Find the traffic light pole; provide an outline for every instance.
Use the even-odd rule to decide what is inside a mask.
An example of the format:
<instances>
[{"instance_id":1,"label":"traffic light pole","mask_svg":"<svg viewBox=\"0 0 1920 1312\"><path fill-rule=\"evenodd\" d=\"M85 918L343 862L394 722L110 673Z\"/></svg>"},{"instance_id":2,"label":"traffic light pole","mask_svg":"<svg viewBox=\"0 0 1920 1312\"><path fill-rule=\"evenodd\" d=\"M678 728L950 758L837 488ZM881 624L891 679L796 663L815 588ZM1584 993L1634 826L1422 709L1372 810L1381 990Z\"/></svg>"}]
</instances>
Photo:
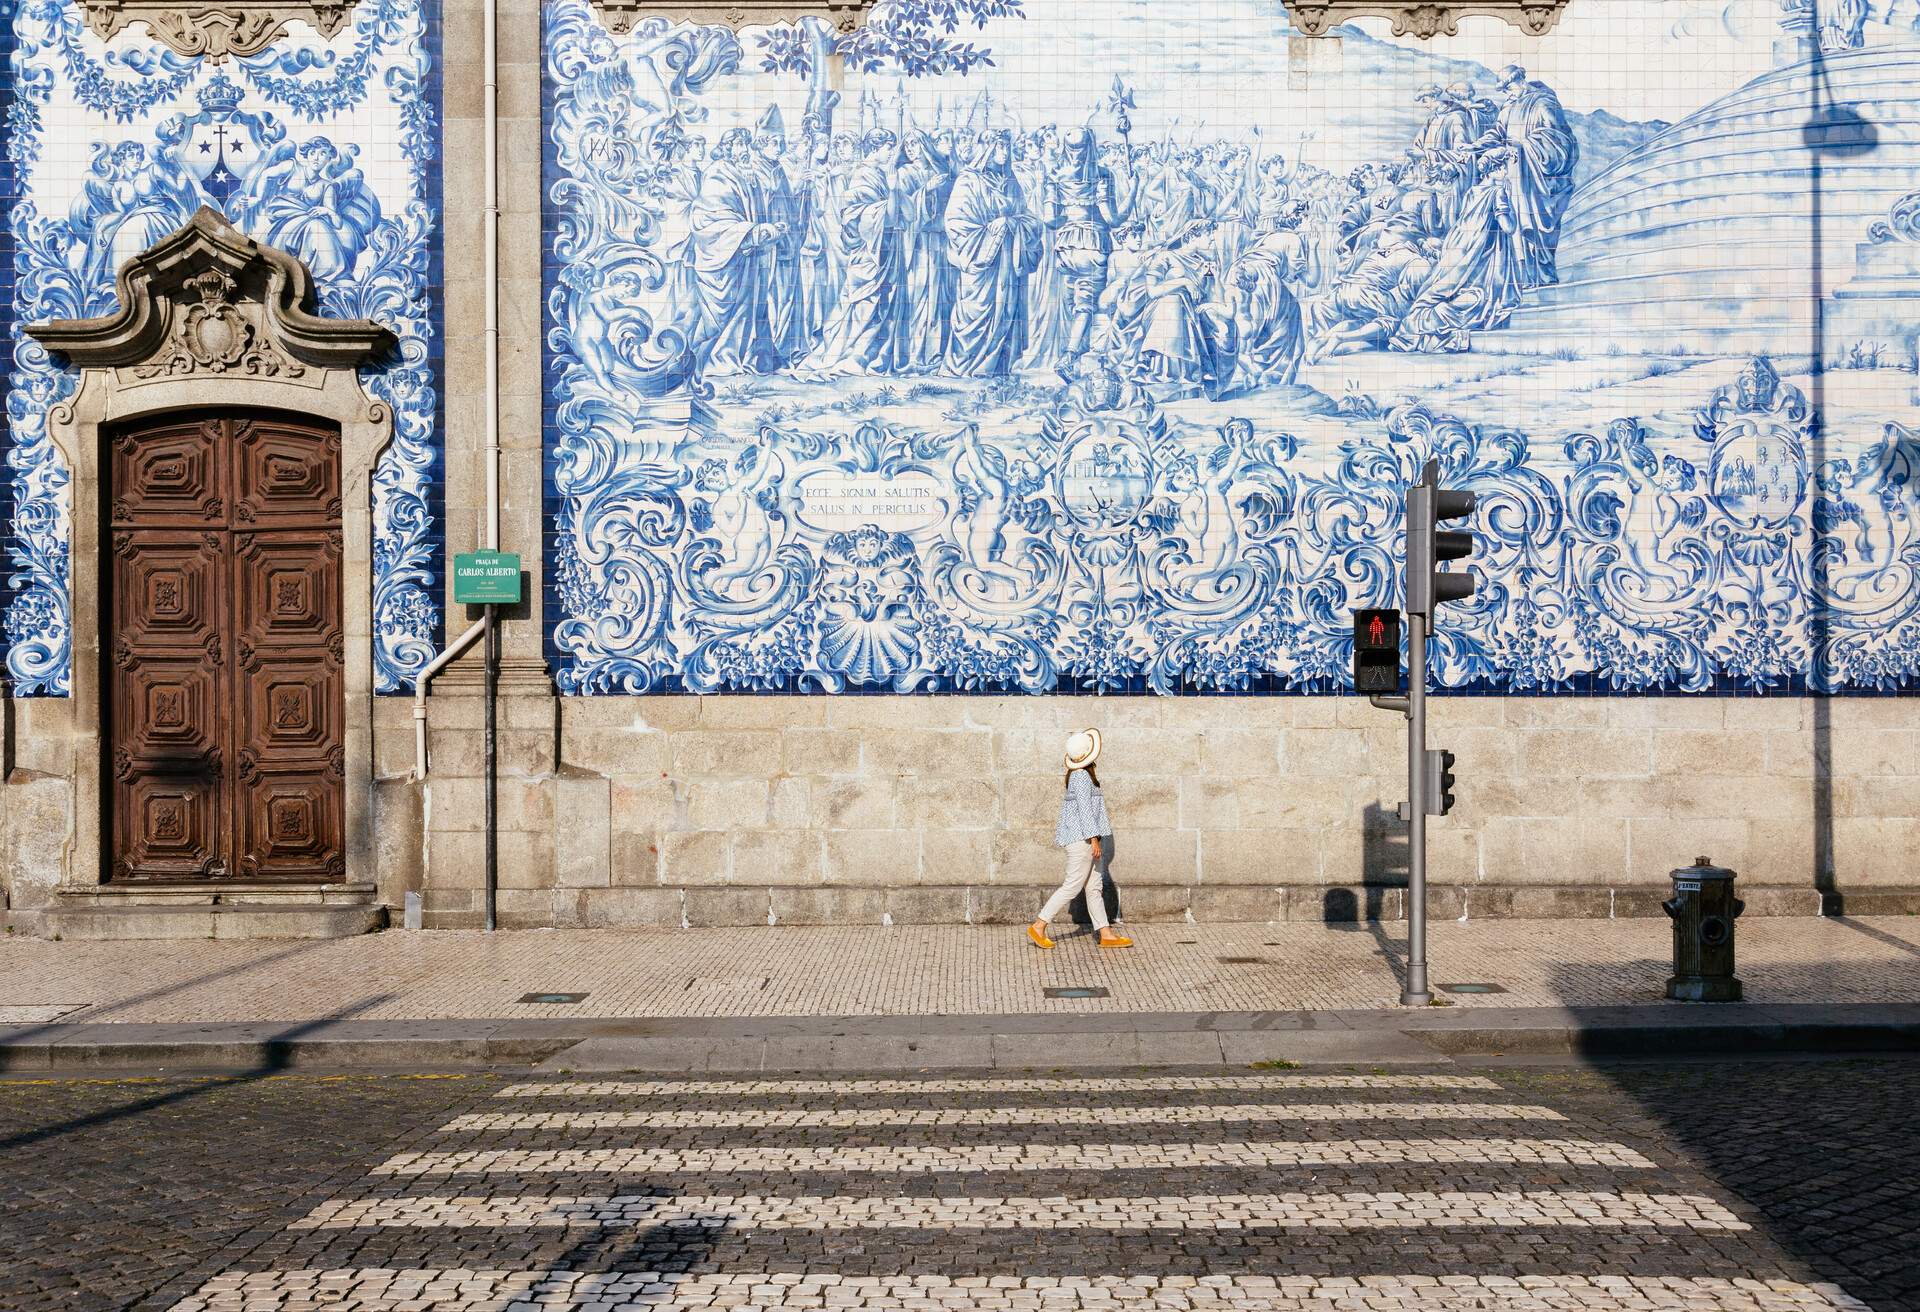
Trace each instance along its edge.
<instances>
[{"instance_id":1,"label":"traffic light pole","mask_svg":"<svg viewBox=\"0 0 1920 1312\"><path fill-rule=\"evenodd\" d=\"M1408 740L1408 819L1409 878L1407 915L1408 929L1408 954L1401 998L1402 1005L1427 1005L1431 1000L1428 984L1426 944L1427 807L1426 748L1426 700L1429 615L1409 612L1409 675L1406 708Z\"/></svg>"}]
</instances>

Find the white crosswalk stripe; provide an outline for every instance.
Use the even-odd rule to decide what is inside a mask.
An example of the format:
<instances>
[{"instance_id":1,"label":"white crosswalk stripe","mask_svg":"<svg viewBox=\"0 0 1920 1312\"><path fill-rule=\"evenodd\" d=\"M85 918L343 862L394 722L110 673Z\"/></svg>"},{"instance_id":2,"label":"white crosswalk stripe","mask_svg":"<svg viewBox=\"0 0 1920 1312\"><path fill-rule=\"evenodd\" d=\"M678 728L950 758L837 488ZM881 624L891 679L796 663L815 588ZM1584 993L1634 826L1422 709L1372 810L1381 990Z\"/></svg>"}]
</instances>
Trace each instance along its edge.
<instances>
[{"instance_id":1,"label":"white crosswalk stripe","mask_svg":"<svg viewBox=\"0 0 1920 1312\"><path fill-rule=\"evenodd\" d=\"M1275 1312L1634 1312L1656 1309L1695 1312L1872 1312L1834 1285L1705 1277L1396 1275L1332 1278L1309 1276L1111 1276L1047 1278L912 1276L866 1277L787 1272L696 1274L665 1272L592 1273L563 1270L504 1272L493 1269L349 1269L230 1272L208 1281L194 1296L175 1305L174 1312L278 1312L287 1307L349 1307L358 1312L491 1312L525 1308L549 1312L623 1309L843 1307L868 1312L969 1312L1025 1307L1060 1312L1124 1307L1162 1312L1210 1312L1215 1309Z\"/></svg>"},{"instance_id":2,"label":"white crosswalk stripe","mask_svg":"<svg viewBox=\"0 0 1920 1312\"><path fill-rule=\"evenodd\" d=\"M396 1228L622 1227L643 1225L691 1228L817 1229L914 1229L995 1225L1044 1230L1201 1230L1309 1226L1345 1229L1491 1227L1541 1227L1742 1230L1751 1228L1714 1199L1695 1195L1535 1190L1527 1191L1232 1195L1085 1198L1031 1197L651 1196L432 1196L328 1200L291 1229Z\"/></svg>"},{"instance_id":3,"label":"white crosswalk stripe","mask_svg":"<svg viewBox=\"0 0 1920 1312\"><path fill-rule=\"evenodd\" d=\"M1652 1169L1652 1161L1621 1144L1555 1139L1464 1138L1423 1140L1229 1141L1216 1143L1075 1145L1069 1150L1048 1144L1001 1144L958 1147L920 1146L753 1147L672 1149L634 1147L542 1150L484 1150L396 1154L375 1168L372 1174L394 1176L575 1173L871 1172L886 1173L1043 1170L1059 1167L1068 1157L1102 1161L1112 1168L1184 1169L1214 1167L1428 1163L1531 1163Z\"/></svg>"},{"instance_id":4,"label":"white crosswalk stripe","mask_svg":"<svg viewBox=\"0 0 1920 1312\"><path fill-rule=\"evenodd\" d=\"M975 1079L718 1080L574 1081L533 1082L510 1085L495 1096L502 1098L585 1098L723 1096L833 1097L838 1098L946 1093L1026 1093L1073 1094L1121 1092L1194 1092L1314 1089L1321 1090L1456 1090L1499 1091L1500 1085L1489 1077L1445 1074L1350 1075L1334 1074L1266 1074L1241 1076L1047 1077L994 1077Z\"/></svg>"},{"instance_id":5,"label":"white crosswalk stripe","mask_svg":"<svg viewBox=\"0 0 1920 1312\"><path fill-rule=\"evenodd\" d=\"M1420 1121L1425 1120L1566 1120L1560 1112L1541 1106L1476 1103L1335 1103L1331 1104L1195 1105L1172 1107L996 1107L990 1108L822 1109L542 1112L462 1115L443 1127L444 1132L628 1129L931 1127L1057 1125L1152 1125L1159 1124Z\"/></svg>"}]
</instances>

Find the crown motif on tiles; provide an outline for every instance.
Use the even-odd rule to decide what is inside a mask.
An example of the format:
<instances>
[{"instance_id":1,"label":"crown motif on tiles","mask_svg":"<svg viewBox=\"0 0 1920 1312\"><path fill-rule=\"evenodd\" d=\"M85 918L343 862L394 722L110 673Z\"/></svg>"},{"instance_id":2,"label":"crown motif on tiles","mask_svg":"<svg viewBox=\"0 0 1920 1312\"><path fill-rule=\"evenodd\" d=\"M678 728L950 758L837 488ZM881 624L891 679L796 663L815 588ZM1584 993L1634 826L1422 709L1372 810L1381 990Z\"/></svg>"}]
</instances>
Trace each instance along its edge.
<instances>
[{"instance_id":1,"label":"crown motif on tiles","mask_svg":"<svg viewBox=\"0 0 1920 1312\"><path fill-rule=\"evenodd\" d=\"M1380 3L1367 0L1281 0L1295 26L1307 36L1321 36L1348 20L1363 17L1384 17L1393 20L1393 35L1429 39L1437 35L1455 35L1460 17L1495 16L1537 37L1553 29L1568 0L1463 0L1459 3Z\"/></svg>"},{"instance_id":2,"label":"crown motif on tiles","mask_svg":"<svg viewBox=\"0 0 1920 1312\"><path fill-rule=\"evenodd\" d=\"M863 23L875 0L720 0L711 3L700 0L590 0L608 31L618 36L630 33L642 18L657 15L672 21L726 26L735 30L745 27L796 23L809 16L825 19L837 33L851 33Z\"/></svg>"},{"instance_id":3,"label":"crown motif on tiles","mask_svg":"<svg viewBox=\"0 0 1920 1312\"><path fill-rule=\"evenodd\" d=\"M326 39L335 36L343 27L357 0L220 0L213 4L182 4L177 0L81 0L88 26L105 41L134 24L143 24L156 39L182 55L203 56L216 65L230 57L256 54L285 34L289 23L301 20Z\"/></svg>"}]
</instances>

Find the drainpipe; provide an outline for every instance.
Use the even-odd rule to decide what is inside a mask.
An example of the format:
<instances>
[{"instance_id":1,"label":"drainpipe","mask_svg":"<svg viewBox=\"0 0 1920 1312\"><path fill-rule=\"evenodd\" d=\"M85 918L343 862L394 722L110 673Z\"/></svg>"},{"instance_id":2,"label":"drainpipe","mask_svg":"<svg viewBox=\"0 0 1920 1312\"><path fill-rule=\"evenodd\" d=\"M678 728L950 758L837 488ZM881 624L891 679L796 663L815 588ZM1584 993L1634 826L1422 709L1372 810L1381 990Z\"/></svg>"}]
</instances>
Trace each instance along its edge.
<instances>
[{"instance_id":1,"label":"drainpipe","mask_svg":"<svg viewBox=\"0 0 1920 1312\"><path fill-rule=\"evenodd\" d=\"M488 551L500 549L500 449L498 219L498 59L497 44L498 0L486 0L483 9L483 275L484 297L483 344L486 512L484 546ZM427 698L430 680L495 625L494 607L487 606L482 619L462 634L428 665L417 678L413 717L415 725L415 781L424 780L428 772Z\"/></svg>"}]
</instances>

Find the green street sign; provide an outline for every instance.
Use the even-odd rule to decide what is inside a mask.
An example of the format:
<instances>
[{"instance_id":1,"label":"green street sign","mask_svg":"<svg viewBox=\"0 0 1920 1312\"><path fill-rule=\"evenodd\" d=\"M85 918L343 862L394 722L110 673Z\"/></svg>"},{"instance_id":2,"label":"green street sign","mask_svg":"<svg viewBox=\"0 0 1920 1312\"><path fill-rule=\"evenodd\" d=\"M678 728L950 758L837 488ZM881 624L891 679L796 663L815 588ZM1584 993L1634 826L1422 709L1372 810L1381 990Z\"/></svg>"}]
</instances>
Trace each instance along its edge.
<instances>
[{"instance_id":1,"label":"green street sign","mask_svg":"<svg viewBox=\"0 0 1920 1312\"><path fill-rule=\"evenodd\" d=\"M492 551L456 554L454 565L454 595L457 604L517 604L521 599L521 562L518 554Z\"/></svg>"}]
</instances>

